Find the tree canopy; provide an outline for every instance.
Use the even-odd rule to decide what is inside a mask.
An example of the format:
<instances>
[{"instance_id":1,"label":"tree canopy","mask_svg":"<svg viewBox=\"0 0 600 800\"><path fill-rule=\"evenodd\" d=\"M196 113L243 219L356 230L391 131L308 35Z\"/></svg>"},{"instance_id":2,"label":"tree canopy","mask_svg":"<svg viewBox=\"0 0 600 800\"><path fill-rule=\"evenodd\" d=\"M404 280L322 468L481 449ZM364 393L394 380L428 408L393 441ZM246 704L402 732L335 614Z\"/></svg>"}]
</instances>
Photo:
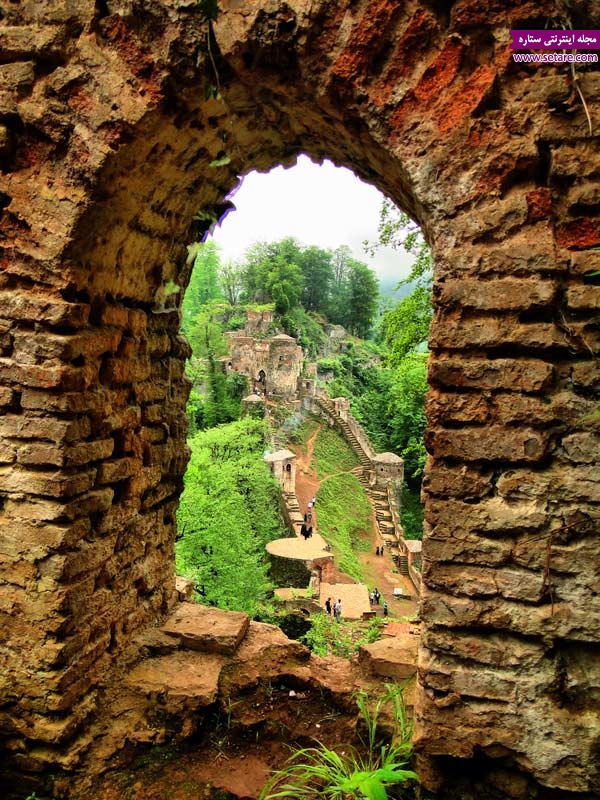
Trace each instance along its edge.
<instances>
[{"instance_id":1,"label":"tree canopy","mask_svg":"<svg viewBox=\"0 0 600 800\"><path fill-rule=\"evenodd\" d=\"M262 459L265 437L264 422L246 418L230 424L214 428L198 434L189 441L192 452L178 511L178 540L176 546L177 573L194 580L199 598L202 602L232 610L244 611L252 617L257 615L273 588L267 576L268 567L265 545L270 541L284 535L278 516L278 491L267 464Z\"/></svg>"}]
</instances>

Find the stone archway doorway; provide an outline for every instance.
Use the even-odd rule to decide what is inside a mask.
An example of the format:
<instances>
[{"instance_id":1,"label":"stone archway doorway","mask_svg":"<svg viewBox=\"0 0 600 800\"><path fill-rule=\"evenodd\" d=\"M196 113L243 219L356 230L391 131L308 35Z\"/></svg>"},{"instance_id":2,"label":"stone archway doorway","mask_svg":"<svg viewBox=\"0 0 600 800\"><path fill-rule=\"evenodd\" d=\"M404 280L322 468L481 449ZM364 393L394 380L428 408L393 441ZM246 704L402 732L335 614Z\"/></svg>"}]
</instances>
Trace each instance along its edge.
<instances>
[{"instance_id":1,"label":"stone archway doorway","mask_svg":"<svg viewBox=\"0 0 600 800\"><path fill-rule=\"evenodd\" d=\"M481 10L477 4L377 0L224 2L211 35L194 4L164 0L141 8L115 3L8 8L2 18L6 84L2 128L2 236L0 340L1 459L4 663L3 728L11 749L53 761L93 709L97 687L137 630L161 617L173 604L174 514L185 464L186 345L178 335L178 305L187 277L185 242L191 225L199 235L227 210L225 198L242 172L290 162L300 152L349 166L420 220L437 259L431 350L426 515L430 533L424 549L423 644L420 663L419 746L427 761L451 776L454 764L478 754L486 765L499 757L543 785L581 793L597 788L592 698L598 684L596 595L590 592L597 562L597 434L587 424L597 380L597 199L592 191L598 156L569 72L556 66L538 70L511 62L507 30L562 20L560 2L507 3ZM582 68L579 81L595 115L596 74ZM574 3L574 25L591 28L591 13Z\"/></svg>"}]
</instances>

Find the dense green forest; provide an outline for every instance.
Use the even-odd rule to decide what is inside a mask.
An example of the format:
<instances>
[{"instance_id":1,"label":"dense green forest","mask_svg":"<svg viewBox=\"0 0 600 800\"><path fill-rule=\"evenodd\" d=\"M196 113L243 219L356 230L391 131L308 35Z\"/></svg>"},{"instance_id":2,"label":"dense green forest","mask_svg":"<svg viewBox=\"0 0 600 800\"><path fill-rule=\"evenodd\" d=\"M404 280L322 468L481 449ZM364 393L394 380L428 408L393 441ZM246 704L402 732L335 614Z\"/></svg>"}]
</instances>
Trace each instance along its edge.
<instances>
[{"instance_id":1,"label":"dense green forest","mask_svg":"<svg viewBox=\"0 0 600 800\"><path fill-rule=\"evenodd\" d=\"M268 542L285 535L278 516L278 488L263 457L265 430L265 422L245 418L235 422L198 433L190 439L192 454L185 478L185 487L178 512L177 568L180 573L193 579L201 599L222 608L244 611L253 617L261 613L272 587L267 577L265 546Z\"/></svg>"},{"instance_id":2,"label":"dense green forest","mask_svg":"<svg viewBox=\"0 0 600 800\"><path fill-rule=\"evenodd\" d=\"M191 278L182 306L182 329L194 350L187 369L193 385L188 406L192 455L178 517L177 567L180 573L193 578L202 601L260 616L271 588L266 573L265 543L280 535L276 489L262 457L267 442L264 422L240 418L241 400L250 391L245 378L236 372L223 373L219 359L227 354L225 331L244 328L248 310L274 310L273 321L267 335L284 332L295 337L304 350L306 360L317 361L318 379L332 397L343 395L350 399L352 412L367 431L376 450L396 452L404 458L406 487L403 503L404 534L414 538L421 536L422 516L418 495L426 455L423 442L428 330L431 317L431 257L418 229L390 203L382 207L379 242L409 250L416 257L413 271L397 288L404 297L382 313L377 279L370 267L354 258L346 245L331 251L312 246L303 247L290 237L277 242L258 242L248 250L242 263L223 262L214 241L188 247ZM326 329L331 324L343 325L348 334L340 348L325 355Z\"/></svg>"}]
</instances>

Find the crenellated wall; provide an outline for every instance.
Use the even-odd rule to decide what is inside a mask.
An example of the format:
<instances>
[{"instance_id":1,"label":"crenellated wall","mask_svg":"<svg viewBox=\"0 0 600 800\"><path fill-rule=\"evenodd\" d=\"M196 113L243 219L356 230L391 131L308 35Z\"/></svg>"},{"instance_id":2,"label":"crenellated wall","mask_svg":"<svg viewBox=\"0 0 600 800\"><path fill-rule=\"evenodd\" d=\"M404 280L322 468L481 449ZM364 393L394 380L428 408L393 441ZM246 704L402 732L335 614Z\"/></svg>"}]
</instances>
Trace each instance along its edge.
<instances>
[{"instance_id":1,"label":"crenellated wall","mask_svg":"<svg viewBox=\"0 0 600 800\"><path fill-rule=\"evenodd\" d=\"M514 794L519 783L583 796L599 792L600 602L597 591L600 542L599 319L599 71L588 66L514 64L509 47L509 28L600 28L594 3L563 2L433 3L428 0L289 0L285 2L222 0L209 54L200 5L172 0L83 2L0 2L0 616L0 725L5 769L23 772L61 765L75 768L86 749L85 729L134 632L162 618L174 601L174 514L186 461L184 344L178 336L178 303L188 278L185 247L228 209L227 196L246 171L293 163L299 152L349 166L417 218L434 250L435 274L427 444L430 455L424 485L428 532L423 547L422 634L417 702L418 744L424 783L450 795L465 775Z\"/></svg>"}]
</instances>

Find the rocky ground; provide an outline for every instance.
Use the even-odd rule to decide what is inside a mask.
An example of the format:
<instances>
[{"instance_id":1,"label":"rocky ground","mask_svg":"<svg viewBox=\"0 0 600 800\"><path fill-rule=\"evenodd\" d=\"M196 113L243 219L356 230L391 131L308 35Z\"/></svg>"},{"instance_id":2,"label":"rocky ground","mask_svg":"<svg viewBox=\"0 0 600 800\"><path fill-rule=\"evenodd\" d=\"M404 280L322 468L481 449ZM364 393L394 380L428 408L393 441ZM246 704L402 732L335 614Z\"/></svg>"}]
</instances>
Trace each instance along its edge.
<instances>
[{"instance_id":1,"label":"rocky ground","mask_svg":"<svg viewBox=\"0 0 600 800\"><path fill-rule=\"evenodd\" d=\"M363 648L354 661L334 657L318 658L302 644L289 639L275 626L252 622L244 615L183 602L160 629L149 630L137 641L141 658L109 688L85 757L85 780L64 779L55 785L55 796L81 800L209 800L255 800L271 770L282 766L289 757L291 747L313 746L317 740L339 751L356 745L359 720L355 697L359 687L375 699L382 695L385 681L406 679L414 670L417 636L395 636Z\"/></svg>"}]
</instances>

